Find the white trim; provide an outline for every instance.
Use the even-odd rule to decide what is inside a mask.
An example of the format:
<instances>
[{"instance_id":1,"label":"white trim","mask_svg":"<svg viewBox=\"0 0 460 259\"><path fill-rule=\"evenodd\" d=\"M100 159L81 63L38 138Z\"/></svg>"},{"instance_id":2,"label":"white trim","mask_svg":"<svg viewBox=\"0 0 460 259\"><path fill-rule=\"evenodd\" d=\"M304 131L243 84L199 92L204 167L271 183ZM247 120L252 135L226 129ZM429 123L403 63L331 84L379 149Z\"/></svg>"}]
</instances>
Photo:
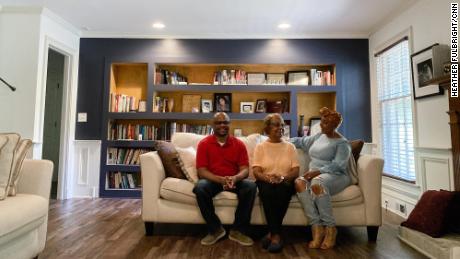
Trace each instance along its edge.
<instances>
[{"instance_id":1,"label":"white trim","mask_svg":"<svg viewBox=\"0 0 460 259\"><path fill-rule=\"evenodd\" d=\"M449 158L438 158L421 155L420 157L421 173L422 183L422 187L424 191L427 190L426 171L426 162L433 162L441 164L445 164L447 167L447 172L450 176L451 167L450 166L450 162L451 162ZM448 181L449 189L447 190L453 190L453 183L451 177L448 177Z\"/></svg>"},{"instance_id":2,"label":"white trim","mask_svg":"<svg viewBox=\"0 0 460 259\"><path fill-rule=\"evenodd\" d=\"M322 34L297 34L283 35L278 33L260 34L253 34L249 35L245 34L219 33L206 33L197 35L193 34L173 35L143 34L124 32L119 33L98 31L81 31L81 38L118 38L151 39L350 39L348 38L355 39L359 38L362 39L368 39L369 35L368 33L339 33L341 32Z\"/></svg>"},{"instance_id":3,"label":"white trim","mask_svg":"<svg viewBox=\"0 0 460 259\"><path fill-rule=\"evenodd\" d=\"M421 187L415 184L405 182L395 179L389 177L383 176L382 179L382 192L388 194L401 200L409 202L415 204L418 200L421 194Z\"/></svg>"},{"instance_id":4,"label":"white trim","mask_svg":"<svg viewBox=\"0 0 460 259\"><path fill-rule=\"evenodd\" d=\"M65 29L76 35L80 37L81 35L81 30L80 30L76 27L70 23L54 13L48 9L47 8L43 8L42 14L50 19L59 25L60 25Z\"/></svg>"},{"instance_id":5,"label":"white trim","mask_svg":"<svg viewBox=\"0 0 460 259\"><path fill-rule=\"evenodd\" d=\"M60 152L58 174L58 182L57 199L66 199L71 177L69 172L72 172L73 150L72 142L74 137L75 125L76 102L77 90L78 58L78 50L73 49L62 43L48 36L45 36L43 70L41 93L40 108L36 110L39 116L39 119L36 124L36 131L38 129L40 141L42 141L43 134L44 114L44 107L46 91L46 87L48 60L48 51L50 48L64 55L65 56L64 69L64 77L62 102L60 148Z\"/></svg>"},{"instance_id":6,"label":"white trim","mask_svg":"<svg viewBox=\"0 0 460 259\"><path fill-rule=\"evenodd\" d=\"M417 0L413 0L411 1L407 1L405 5L398 8L390 14L386 15L384 19L376 24L370 29L370 33L368 34L368 38L369 38L378 31L385 26L396 19L399 16L409 9L416 3L417 3Z\"/></svg>"}]
</instances>

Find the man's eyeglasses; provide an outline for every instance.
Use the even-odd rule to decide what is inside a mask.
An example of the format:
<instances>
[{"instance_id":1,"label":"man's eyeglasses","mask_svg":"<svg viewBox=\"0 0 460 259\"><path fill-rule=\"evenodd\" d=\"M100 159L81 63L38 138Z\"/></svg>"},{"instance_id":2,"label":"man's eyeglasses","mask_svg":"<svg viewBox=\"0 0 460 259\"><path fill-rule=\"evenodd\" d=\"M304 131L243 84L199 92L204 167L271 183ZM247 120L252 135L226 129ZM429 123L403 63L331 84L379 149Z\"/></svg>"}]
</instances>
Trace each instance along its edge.
<instances>
[{"instance_id":1,"label":"man's eyeglasses","mask_svg":"<svg viewBox=\"0 0 460 259\"><path fill-rule=\"evenodd\" d=\"M215 121L214 124L217 125L221 125L219 124L227 125L231 123L228 121Z\"/></svg>"}]
</instances>

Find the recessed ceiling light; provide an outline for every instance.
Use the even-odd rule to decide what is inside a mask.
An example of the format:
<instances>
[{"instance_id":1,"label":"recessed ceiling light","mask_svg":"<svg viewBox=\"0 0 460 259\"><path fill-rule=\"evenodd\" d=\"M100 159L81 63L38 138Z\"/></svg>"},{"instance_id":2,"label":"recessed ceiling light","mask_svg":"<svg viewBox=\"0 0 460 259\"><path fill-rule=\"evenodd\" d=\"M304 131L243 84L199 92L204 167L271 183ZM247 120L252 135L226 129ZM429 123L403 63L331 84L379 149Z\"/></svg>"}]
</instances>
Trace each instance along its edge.
<instances>
[{"instance_id":1,"label":"recessed ceiling light","mask_svg":"<svg viewBox=\"0 0 460 259\"><path fill-rule=\"evenodd\" d=\"M287 29L291 27L291 25L287 23L282 23L278 25L278 28L283 29Z\"/></svg>"},{"instance_id":2,"label":"recessed ceiling light","mask_svg":"<svg viewBox=\"0 0 460 259\"><path fill-rule=\"evenodd\" d=\"M162 29L166 26L162 23L155 23L151 26L154 28L158 29Z\"/></svg>"}]
</instances>

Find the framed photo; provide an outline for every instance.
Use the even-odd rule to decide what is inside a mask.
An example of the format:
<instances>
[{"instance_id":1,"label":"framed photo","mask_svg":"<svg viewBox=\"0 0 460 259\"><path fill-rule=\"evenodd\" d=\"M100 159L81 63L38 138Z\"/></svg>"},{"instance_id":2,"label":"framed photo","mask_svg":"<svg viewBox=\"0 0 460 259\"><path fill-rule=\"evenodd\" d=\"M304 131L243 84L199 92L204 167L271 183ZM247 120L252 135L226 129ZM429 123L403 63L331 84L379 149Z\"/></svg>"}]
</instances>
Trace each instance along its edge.
<instances>
[{"instance_id":1,"label":"framed photo","mask_svg":"<svg viewBox=\"0 0 460 259\"><path fill-rule=\"evenodd\" d=\"M214 103L215 111L218 112L231 112L231 106L232 94L230 93L215 93L214 96Z\"/></svg>"},{"instance_id":2,"label":"framed photo","mask_svg":"<svg viewBox=\"0 0 460 259\"><path fill-rule=\"evenodd\" d=\"M291 71L293 72L288 72L288 85L307 85L309 84L309 80L308 73L307 71Z\"/></svg>"},{"instance_id":3,"label":"framed photo","mask_svg":"<svg viewBox=\"0 0 460 259\"><path fill-rule=\"evenodd\" d=\"M310 136L313 136L319 133L321 133L321 126L320 128L321 117L311 117L309 122L310 126L309 128L310 130Z\"/></svg>"},{"instance_id":4,"label":"framed photo","mask_svg":"<svg viewBox=\"0 0 460 259\"><path fill-rule=\"evenodd\" d=\"M235 128L234 131L234 136L237 137L242 137L243 136L242 133L242 129L240 128Z\"/></svg>"},{"instance_id":5,"label":"framed photo","mask_svg":"<svg viewBox=\"0 0 460 259\"><path fill-rule=\"evenodd\" d=\"M240 113L254 113L255 107L255 103L253 102L241 102L240 105Z\"/></svg>"},{"instance_id":6,"label":"framed photo","mask_svg":"<svg viewBox=\"0 0 460 259\"><path fill-rule=\"evenodd\" d=\"M266 84L269 85L285 85L285 74L281 73L268 73L266 77Z\"/></svg>"},{"instance_id":7,"label":"framed photo","mask_svg":"<svg viewBox=\"0 0 460 259\"><path fill-rule=\"evenodd\" d=\"M213 109L212 100L208 99L202 99L201 102L201 112L204 113L209 113L213 111Z\"/></svg>"},{"instance_id":8,"label":"framed photo","mask_svg":"<svg viewBox=\"0 0 460 259\"><path fill-rule=\"evenodd\" d=\"M435 95L443 94L443 89L437 84L431 84L430 81L434 80L435 68L436 64L433 60L433 48L439 44L435 44L431 46L422 50L411 55L412 77L414 93L414 99L418 99Z\"/></svg>"},{"instance_id":9,"label":"framed photo","mask_svg":"<svg viewBox=\"0 0 460 259\"><path fill-rule=\"evenodd\" d=\"M265 99L259 99L256 101L256 105L255 112L258 113L266 113L267 109L266 104L267 106L267 100Z\"/></svg>"}]
</instances>

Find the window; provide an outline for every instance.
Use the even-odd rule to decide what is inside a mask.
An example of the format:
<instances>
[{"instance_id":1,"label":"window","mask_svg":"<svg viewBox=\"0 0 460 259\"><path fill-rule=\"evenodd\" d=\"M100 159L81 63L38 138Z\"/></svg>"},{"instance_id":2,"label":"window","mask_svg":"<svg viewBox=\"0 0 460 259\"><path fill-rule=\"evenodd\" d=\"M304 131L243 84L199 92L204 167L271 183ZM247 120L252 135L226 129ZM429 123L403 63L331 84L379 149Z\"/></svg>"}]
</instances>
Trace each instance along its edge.
<instances>
[{"instance_id":1,"label":"window","mask_svg":"<svg viewBox=\"0 0 460 259\"><path fill-rule=\"evenodd\" d=\"M410 75L410 56L408 44L408 39L404 38L376 55L378 95L380 114L381 150L385 161L384 166L384 174L388 176L415 183L414 146L412 115Z\"/></svg>"}]
</instances>

